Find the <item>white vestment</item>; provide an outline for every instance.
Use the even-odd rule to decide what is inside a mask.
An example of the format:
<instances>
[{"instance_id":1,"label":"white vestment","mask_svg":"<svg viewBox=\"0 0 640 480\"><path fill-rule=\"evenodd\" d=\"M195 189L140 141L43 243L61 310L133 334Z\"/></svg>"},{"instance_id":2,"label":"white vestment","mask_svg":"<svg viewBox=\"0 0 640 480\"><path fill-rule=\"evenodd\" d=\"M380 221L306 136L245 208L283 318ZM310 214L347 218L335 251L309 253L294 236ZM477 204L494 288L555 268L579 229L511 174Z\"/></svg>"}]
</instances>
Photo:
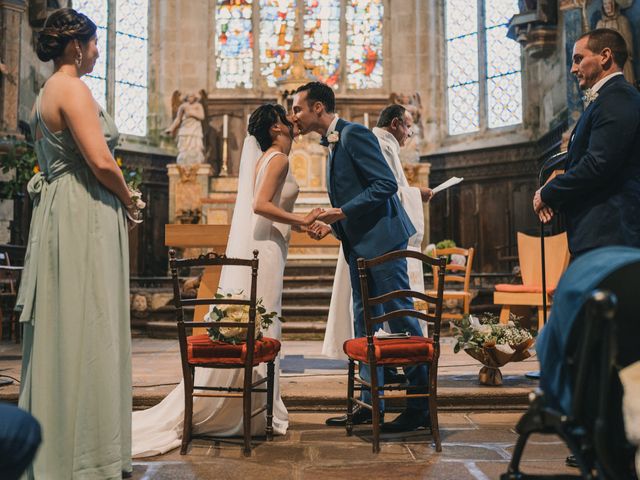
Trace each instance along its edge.
<instances>
[{"instance_id":1,"label":"white vestment","mask_svg":"<svg viewBox=\"0 0 640 480\"><path fill-rule=\"evenodd\" d=\"M354 325L352 303L351 285L348 265L341 246L340 247L323 346L322 353L330 358L346 359L342 346L345 341L354 337ZM398 196L417 232L408 241L408 248L421 252L421 245L424 234L424 218L421 193L419 188L410 186L405 176L399 155L400 151L400 145L393 135L382 128L374 127L373 132L378 139L382 152L396 179L398 186ZM410 286L412 290L424 292L424 283L422 263L416 259L408 259L408 271ZM427 322L421 322L424 335L427 335Z\"/></svg>"}]
</instances>

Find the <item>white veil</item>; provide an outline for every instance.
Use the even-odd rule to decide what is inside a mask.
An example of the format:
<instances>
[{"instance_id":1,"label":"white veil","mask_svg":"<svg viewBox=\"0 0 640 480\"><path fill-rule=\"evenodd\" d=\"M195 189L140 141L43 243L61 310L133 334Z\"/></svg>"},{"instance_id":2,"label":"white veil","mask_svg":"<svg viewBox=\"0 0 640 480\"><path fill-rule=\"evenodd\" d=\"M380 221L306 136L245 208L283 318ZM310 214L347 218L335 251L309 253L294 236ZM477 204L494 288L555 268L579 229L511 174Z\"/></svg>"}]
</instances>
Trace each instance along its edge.
<instances>
[{"instance_id":1,"label":"white veil","mask_svg":"<svg viewBox=\"0 0 640 480\"><path fill-rule=\"evenodd\" d=\"M231 223L231 227L226 249L226 256L232 258L252 258L254 214L253 209L255 168L259 159L263 154L255 137L249 134L245 139L242 149L238 181L238 191ZM233 267L225 266L222 270L219 284L219 288L224 292L235 293L242 291L247 294L250 290L251 278L250 273L246 267Z\"/></svg>"}]
</instances>

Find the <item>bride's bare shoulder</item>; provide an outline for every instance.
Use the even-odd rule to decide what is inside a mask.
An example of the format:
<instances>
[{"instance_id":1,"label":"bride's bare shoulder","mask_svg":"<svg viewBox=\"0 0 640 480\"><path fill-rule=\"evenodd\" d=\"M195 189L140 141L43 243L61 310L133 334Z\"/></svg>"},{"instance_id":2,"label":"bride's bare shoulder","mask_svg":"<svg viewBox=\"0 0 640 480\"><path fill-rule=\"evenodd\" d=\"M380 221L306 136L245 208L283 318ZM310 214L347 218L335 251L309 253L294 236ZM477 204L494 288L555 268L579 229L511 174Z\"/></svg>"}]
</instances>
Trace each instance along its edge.
<instances>
[{"instance_id":1,"label":"bride's bare shoulder","mask_svg":"<svg viewBox=\"0 0 640 480\"><path fill-rule=\"evenodd\" d=\"M274 171L279 171L283 169L288 168L289 161L289 157L285 153L281 152L267 151L259 158L256 167L256 172L259 172L265 164L266 161L267 163L264 168L265 170Z\"/></svg>"}]
</instances>

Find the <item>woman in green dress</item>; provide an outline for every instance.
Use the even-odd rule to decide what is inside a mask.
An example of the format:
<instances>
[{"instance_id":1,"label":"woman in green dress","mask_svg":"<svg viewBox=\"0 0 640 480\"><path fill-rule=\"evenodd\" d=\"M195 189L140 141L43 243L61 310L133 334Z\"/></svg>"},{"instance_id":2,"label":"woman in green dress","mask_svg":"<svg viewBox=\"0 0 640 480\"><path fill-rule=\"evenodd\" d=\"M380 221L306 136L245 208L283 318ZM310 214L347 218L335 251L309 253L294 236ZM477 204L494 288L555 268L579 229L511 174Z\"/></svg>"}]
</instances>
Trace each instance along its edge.
<instances>
[{"instance_id":1,"label":"woman in green dress","mask_svg":"<svg viewBox=\"0 0 640 480\"><path fill-rule=\"evenodd\" d=\"M40 172L31 179L28 189L34 205L25 267L18 301L24 333L22 379L19 405L35 416L42 426L43 443L28 473L29 479L119 479L131 472L131 359L127 216L136 218L137 208L113 155L119 134L111 117L99 107L81 76L92 71L98 56L95 24L84 15L70 9L61 9L50 14L36 41L36 52L42 61L54 60L54 72L41 89L34 108L32 129Z\"/></svg>"}]
</instances>

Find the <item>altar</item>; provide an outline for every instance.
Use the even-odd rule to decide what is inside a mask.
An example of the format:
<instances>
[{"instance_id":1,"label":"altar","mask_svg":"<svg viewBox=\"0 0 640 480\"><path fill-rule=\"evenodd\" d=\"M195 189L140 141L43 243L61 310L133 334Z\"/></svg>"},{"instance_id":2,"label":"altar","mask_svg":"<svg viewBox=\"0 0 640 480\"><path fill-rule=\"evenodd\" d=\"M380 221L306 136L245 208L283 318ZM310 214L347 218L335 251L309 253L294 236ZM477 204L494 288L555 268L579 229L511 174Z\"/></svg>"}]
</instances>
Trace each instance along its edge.
<instances>
[{"instance_id":1,"label":"altar","mask_svg":"<svg viewBox=\"0 0 640 480\"><path fill-rule=\"evenodd\" d=\"M317 78L317 70L306 61L302 38L302 18L297 18L288 64L279 66L274 73L277 92L272 98L263 96L209 95L202 89L199 96L204 114L203 127L205 164L184 165L174 164L168 166L169 186L169 223L194 224L209 228L176 230L174 225L167 225L167 246L188 246L184 242L199 243L190 247L220 247L221 243L212 244L214 232L226 243L225 230L231 222L236 201L239 165L243 140L247 134L247 124L251 113L259 106L266 103L280 103L290 112L292 97L298 87ZM329 149L320 145L320 134L311 133L295 139L289 157L291 171L301 189L293 212L304 214L316 207L330 208L326 182L326 165ZM410 103L420 95L393 93L389 96L369 93L365 95L354 92L337 92L336 98L337 114L343 119L362 124L369 128L376 124L380 112L391 103ZM421 111L418 105L413 104L406 107L414 116L414 134L407 146L401 150L405 175L412 186L429 187L430 164L418 162L422 136ZM325 243L305 240L309 237L293 232L287 262L311 261L335 263L338 251L337 242L329 240ZM423 203L424 230L423 248L429 243L429 205ZM195 240L200 234L204 240ZM176 91L174 99L180 96Z\"/></svg>"}]
</instances>

